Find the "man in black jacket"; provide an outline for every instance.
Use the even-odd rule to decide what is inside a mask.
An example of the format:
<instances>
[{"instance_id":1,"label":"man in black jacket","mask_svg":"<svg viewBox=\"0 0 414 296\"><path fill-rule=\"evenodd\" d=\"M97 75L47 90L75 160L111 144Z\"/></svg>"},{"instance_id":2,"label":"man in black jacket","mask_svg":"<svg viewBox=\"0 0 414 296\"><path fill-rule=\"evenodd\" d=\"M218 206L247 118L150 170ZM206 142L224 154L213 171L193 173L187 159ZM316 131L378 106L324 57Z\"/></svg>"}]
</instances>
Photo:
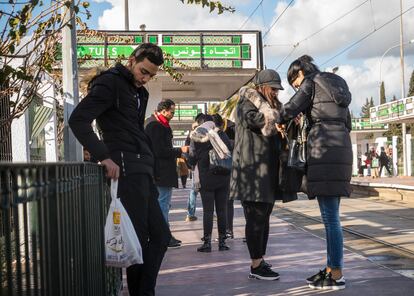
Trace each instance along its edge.
<instances>
[{"instance_id":1,"label":"man in black jacket","mask_svg":"<svg viewBox=\"0 0 414 296\"><path fill-rule=\"evenodd\" d=\"M157 109L146 122L145 131L153 143L153 148L156 166L155 175L155 181L159 194L158 201L167 224L169 223L168 216L171 203L172 189L178 187L178 179L176 159L180 157L182 153L188 152L188 147L174 148L172 142L173 134L169 124L170 120L174 117L175 111L175 103L169 99L165 99L158 104ZM168 246L168 247L173 248L180 247L181 242L173 237L172 237Z\"/></svg>"},{"instance_id":2,"label":"man in black jacket","mask_svg":"<svg viewBox=\"0 0 414 296\"><path fill-rule=\"evenodd\" d=\"M127 275L128 287L130 295L154 295L157 275L171 236L168 226L163 217L157 199L158 193L153 181L154 171L154 158L150 140L144 132L144 120L149 94L143 86L157 73L159 66L163 64L163 55L161 50L158 46L151 44L143 44L136 48L129 58L127 65L118 64L94 78L89 85L89 93L78 105L73 112L69 120L70 127L81 144L105 167L108 178L119 179L118 194L133 224L142 247L144 264L127 267ZM95 118L102 133L103 141L100 141L90 125Z\"/></svg>"}]
</instances>

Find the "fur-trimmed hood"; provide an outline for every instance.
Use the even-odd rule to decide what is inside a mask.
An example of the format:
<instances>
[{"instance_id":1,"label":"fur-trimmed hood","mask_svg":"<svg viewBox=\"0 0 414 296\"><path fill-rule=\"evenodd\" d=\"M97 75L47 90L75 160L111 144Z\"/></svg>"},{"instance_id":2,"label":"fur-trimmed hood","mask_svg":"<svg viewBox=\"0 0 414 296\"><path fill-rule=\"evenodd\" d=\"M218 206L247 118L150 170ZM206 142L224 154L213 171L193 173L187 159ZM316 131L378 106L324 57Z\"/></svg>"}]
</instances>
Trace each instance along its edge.
<instances>
[{"instance_id":1,"label":"fur-trimmed hood","mask_svg":"<svg viewBox=\"0 0 414 296\"><path fill-rule=\"evenodd\" d=\"M265 100L259 92L253 88L248 86L246 87L242 87L239 92L241 98L244 98L250 101L257 108L259 112L263 114L265 119L265 125L261 129L262 134L265 136L271 136L277 134L276 124L280 116L280 112L276 109L272 108L269 103Z\"/></svg>"},{"instance_id":2,"label":"fur-trimmed hood","mask_svg":"<svg viewBox=\"0 0 414 296\"><path fill-rule=\"evenodd\" d=\"M190 133L190 139L194 141L194 142L203 143L207 142L210 140L208 134L209 131L212 130L218 132L219 130L212 121L208 121L199 126Z\"/></svg>"}]
</instances>

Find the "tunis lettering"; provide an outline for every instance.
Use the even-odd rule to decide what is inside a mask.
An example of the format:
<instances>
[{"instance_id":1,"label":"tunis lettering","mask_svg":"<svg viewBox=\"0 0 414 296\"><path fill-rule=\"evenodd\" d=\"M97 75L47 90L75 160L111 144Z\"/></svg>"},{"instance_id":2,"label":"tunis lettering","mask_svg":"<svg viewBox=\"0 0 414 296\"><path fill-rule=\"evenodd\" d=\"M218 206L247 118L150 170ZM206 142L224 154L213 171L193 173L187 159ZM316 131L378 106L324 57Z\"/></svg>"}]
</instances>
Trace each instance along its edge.
<instances>
[{"instance_id":1,"label":"tunis lettering","mask_svg":"<svg viewBox=\"0 0 414 296\"><path fill-rule=\"evenodd\" d=\"M93 57L103 57L104 55L104 48L102 47L89 47L89 54Z\"/></svg>"}]
</instances>

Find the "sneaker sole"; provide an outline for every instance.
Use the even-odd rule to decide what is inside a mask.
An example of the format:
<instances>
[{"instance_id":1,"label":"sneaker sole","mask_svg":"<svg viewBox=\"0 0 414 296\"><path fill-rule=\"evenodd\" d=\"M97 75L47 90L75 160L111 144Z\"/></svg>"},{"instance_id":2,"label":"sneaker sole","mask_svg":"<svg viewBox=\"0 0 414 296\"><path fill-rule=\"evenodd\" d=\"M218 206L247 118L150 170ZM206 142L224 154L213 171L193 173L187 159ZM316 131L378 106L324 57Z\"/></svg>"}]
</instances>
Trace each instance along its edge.
<instances>
[{"instance_id":1,"label":"sneaker sole","mask_svg":"<svg viewBox=\"0 0 414 296\"><path fill-rule=\"evenodd\" d=\"M340 290L345 289L345 286L328 286L322 287L316 286L309 284L309 288L313 289L322 290Z\"/></svg>"},{"instance_id":2,"label":"sneaker sole","mask_svg":"<svg viewBox=\"0 0 414 296\"><path fill-rule=\"evenodd\" d=\"M176 249L181 248L181 245L177 246L168 246L168 249Z\"/></svg>"},{"instance_id":3,"label":"sneaker sole","mask_svg":"<svg viewBox=\"0 0 414 296\"><path fill-rule=\"evenodd\" d=\"M274 277L265 277L257 275L250 273L248 277L249 279L266 280L270 281L277 280L281 277L280 276Z\"/></svg>"}]
</instances>

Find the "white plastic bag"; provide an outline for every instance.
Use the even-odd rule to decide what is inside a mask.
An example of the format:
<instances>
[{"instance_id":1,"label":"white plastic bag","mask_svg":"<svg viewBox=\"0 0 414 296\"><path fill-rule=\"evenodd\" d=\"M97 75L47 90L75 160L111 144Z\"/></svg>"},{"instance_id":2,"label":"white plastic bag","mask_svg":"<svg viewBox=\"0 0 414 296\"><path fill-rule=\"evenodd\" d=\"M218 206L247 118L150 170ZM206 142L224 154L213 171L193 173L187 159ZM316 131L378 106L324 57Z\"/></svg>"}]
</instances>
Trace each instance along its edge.
<instances>
[{"instance_id":1,"label":"white plastic bag","mask_svg":"<svg viewBox=\"0 0 414 296\"><path fill-rule=\"evenodd\" d=\"M128 215L119 198L117 199L118 181L111 180L111 195L112 199L106 221L105 228L105 241L106 263L107 266L126 268L134 264L143 264L142 249L132 223Z\"/></svg>"}]
</instances>

